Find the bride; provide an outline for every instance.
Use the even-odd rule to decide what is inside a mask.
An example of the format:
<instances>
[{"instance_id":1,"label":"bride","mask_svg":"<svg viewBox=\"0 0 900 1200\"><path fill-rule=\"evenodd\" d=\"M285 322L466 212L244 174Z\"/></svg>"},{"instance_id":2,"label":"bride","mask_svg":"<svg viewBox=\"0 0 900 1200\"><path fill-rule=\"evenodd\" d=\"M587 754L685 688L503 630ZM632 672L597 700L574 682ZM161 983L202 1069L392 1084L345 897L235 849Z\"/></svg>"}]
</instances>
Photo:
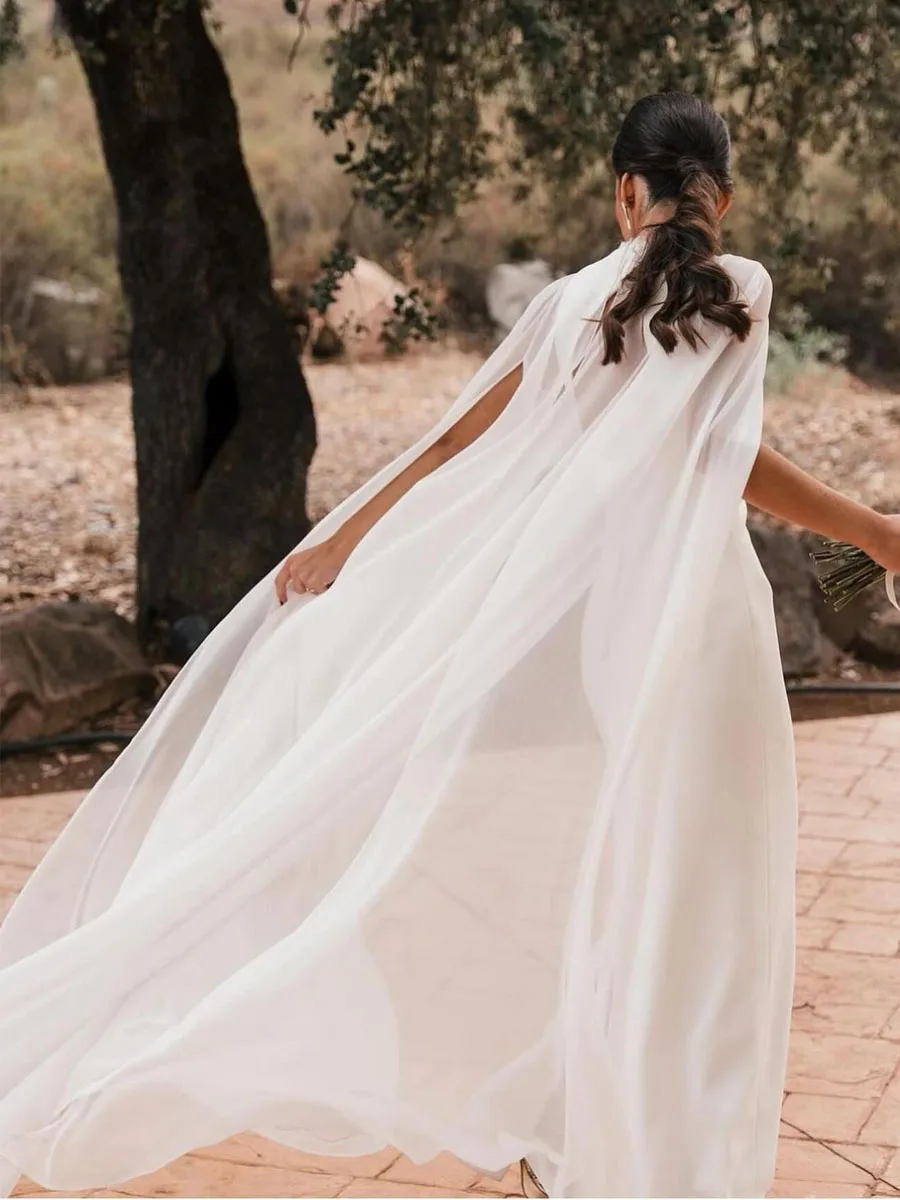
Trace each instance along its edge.
<instances>
[{"instance_id":1,"label":"bride","mask_svg":"<svg viewBox=\"0 0 900 1200\"><path fill-rule=\"evenodd\" d=\"M10 912L0 935L0 1173L8 1189L22 1171L48 1189L102 1188L152 1170L186 1151L249 1130L313 1154L361 1155L392 1143L420 1162L446 1149L488 1173L524 1159L551 1196L764 1196L772 1177L790 1016L796 799L791 733L768 585L748 537L744 499L783 518L862 547L889 570L900 570L900 517L880 516L820 485L760 443L771 280L759 263L718 253L719 225L733 197L727 126L703 101L671 92L641 100L626 118L614 150L616 214L625 241L607 257L543 291L434 430L333 512L209 636L131 745L87 797Z\"/></svg>"}]
</instances>

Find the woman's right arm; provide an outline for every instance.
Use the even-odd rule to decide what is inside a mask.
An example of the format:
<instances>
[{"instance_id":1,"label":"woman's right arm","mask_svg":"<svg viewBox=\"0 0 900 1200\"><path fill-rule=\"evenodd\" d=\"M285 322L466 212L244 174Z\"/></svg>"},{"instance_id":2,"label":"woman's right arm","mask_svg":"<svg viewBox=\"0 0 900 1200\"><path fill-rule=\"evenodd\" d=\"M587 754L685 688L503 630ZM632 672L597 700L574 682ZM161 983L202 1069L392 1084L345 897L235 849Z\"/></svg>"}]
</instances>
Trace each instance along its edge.
<instances>
[{"instance_id":1,"label":"woman's right arm","mask_svg":"<svg viewBox=\"0 0 900 1200\"><path fill-rule=\"evenodd\" d=\"M339 527L331 537L307 550L298 551L287 558L276 576L275 589L280 603L285 604L290 586L298 592L318 593L328 589L352 551L375 524L412 486L474 442L497 418L509 402L523 378L520 364L490 389L429 447Z\"/></svg>"},{"instance_id":2,"label":"woman's right arm","mask_svg":"<svg viewBox=\"0 0 900 1200\"><path fill-rule=\"evenodd\" d=\"M743 494L749 503L781 519L830 538L857 546L887 570L900 574L900 515L886 516L845 496L815 479L770 447L762 445Z\"/></svg>"}]
</instances>

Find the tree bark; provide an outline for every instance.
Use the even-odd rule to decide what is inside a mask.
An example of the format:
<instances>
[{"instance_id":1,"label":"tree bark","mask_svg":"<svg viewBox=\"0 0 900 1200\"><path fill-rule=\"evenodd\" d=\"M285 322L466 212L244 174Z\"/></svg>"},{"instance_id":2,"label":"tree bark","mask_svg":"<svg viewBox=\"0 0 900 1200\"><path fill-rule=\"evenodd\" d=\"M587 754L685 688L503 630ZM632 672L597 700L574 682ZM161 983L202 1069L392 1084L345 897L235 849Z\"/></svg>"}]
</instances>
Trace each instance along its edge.
<instances>
[{"instance_id":1,"label":"tree bark","mask_svg":"<svg viewBox=\"0 0 900 1200\"><path fill-rule=\"evenodd\" d=\"M118 209L120 273L132 320L131 363L139 506L138 572L139 627L145 635L156 623L194 612L217 621L308 530L305 503L307 469L316 443L312 406L272 284L268 237L243 159L236 109L223 63L205 27L199 0L58 0L61 14L78 52L91 91Z\"/></svg>"}]
</instances>

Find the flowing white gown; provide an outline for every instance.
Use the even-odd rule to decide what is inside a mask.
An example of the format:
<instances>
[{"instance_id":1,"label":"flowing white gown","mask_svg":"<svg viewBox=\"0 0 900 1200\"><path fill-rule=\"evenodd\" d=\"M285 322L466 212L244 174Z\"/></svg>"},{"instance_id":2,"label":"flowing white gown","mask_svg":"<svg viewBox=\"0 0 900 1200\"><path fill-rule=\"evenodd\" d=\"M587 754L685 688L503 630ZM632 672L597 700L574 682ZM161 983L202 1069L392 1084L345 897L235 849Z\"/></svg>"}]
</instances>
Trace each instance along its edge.
<instances>
[{"instance_id":1,"label":"flowing white gown","mask_svg":"<svg viewBox=\"0 0 900 1200\"><path fill-rule=\"evenodd\" d=\"M553 1196L763 1196L772 1177L792 994L796 801L791 732L768 586L747 535L742 493L760 442L770 280L757 262L722 258L751 305L756 324L743 345L704 322L705 347L666 355L640 322L630 332L623 364L601 367L595 317L641 247L629 242L598 263L545 289L436 428L320 524L304 545L328 534L519 362L525 378L504 413L476 443L415 486L363 540L328 593L276 605L269 576L211 633L131 745L87 797L9 914L0 935L0 1176L11 1187L19 1170L53 1190L108 1186L156 1168L184 1152L247 1129L309 1152L356 1156L392 1144L421 1161L445 1149L488 1171L527 1155Z\"/></svg>"}]
</instances>

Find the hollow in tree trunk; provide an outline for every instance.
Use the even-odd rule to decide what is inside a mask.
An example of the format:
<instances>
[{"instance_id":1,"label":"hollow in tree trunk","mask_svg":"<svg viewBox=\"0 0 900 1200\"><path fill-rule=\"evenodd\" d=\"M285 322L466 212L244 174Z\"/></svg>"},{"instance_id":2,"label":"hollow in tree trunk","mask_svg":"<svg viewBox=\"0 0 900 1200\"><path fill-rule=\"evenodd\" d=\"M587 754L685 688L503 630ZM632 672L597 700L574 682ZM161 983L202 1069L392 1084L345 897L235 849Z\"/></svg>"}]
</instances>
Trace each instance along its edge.
<instances>
[{"instance_id":1,"label":"hollow in tree trunk","mask_svg":"<svg viewBox=\"0 0 900 1200\"><path fill-rule=\"evenodd\" d=\"M59 0L59 9L81 59L93 100L118 209L120 273L132 320L131 365L139 508L138 573L139 625L144 633L157 623L191 612L216 620L308 530L305 502L307 468L316 442L312 406L272 284L268 237L243 159L236 111L224 65L206 29L198 0Z\"/></svg>"}]
</instances>

